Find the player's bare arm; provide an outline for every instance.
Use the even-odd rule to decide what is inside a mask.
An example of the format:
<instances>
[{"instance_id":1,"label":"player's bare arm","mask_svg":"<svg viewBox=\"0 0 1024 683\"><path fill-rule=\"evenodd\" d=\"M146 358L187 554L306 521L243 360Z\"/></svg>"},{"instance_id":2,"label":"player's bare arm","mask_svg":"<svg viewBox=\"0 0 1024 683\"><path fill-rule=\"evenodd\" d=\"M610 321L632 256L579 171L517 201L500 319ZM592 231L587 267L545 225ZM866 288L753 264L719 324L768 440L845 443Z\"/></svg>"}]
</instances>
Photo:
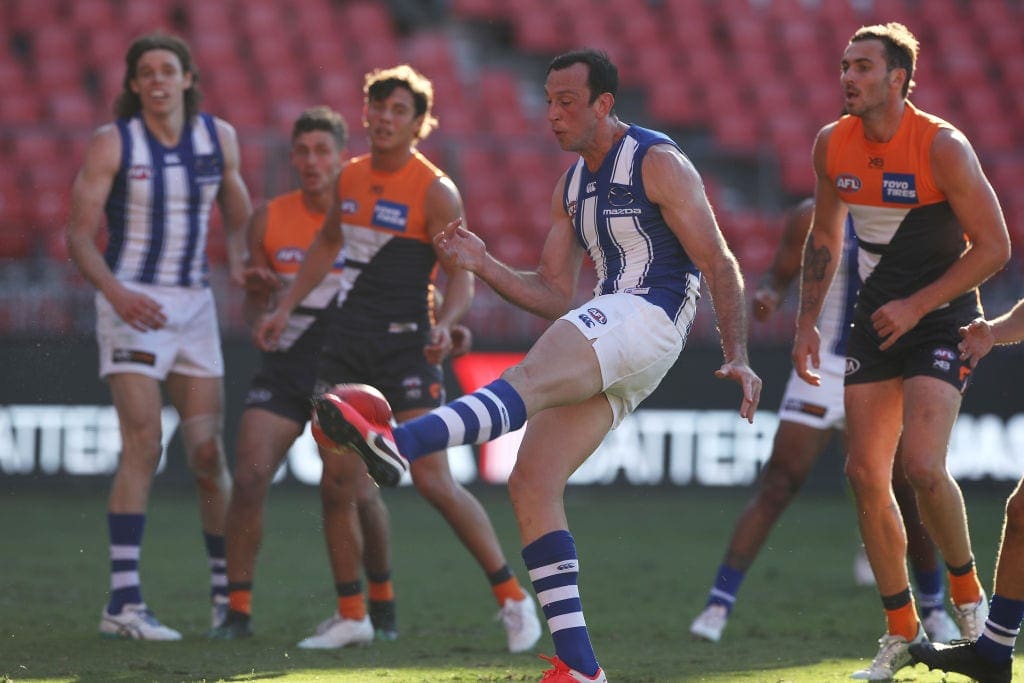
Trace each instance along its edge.
<instances>
[{"instance_id":1,"label":"player's bare arm","mask_svg":"<svg viewBox=\"0 0 1024 683\"><path fill-rule=\"evenodd\" d=\"M702 180L693 164L679 151L668 145L655 145L645 155L642 171L644 184L649 198L658 205L666 222L706 280L716 314L725 361L715 376L734 380L741 385L743 396L740 415L752 422L759 400L762 382L749 366L747 347L747 323L743 281L738 265L721 232L706 197Z\"/></svg>"},{"instance_id":2,"label":"player's bare arm","mask_svg":"<svg viewBox=\"0 0 1024 683\"><path fill-rule=\"evenodd\" d=\"M485 244L478 236L461 226L460 220L451 224L434 238L443 259L473 272L510 303L549 320L555 320L569 310L573 299L584 252L576 240L571 219L562 206L561 200L564 187L564 175L557 184L552 196L551 207L552 226L543 246L539 263L535 270L519 270L501 262L487 252Z\"/></svg>"},{"instance_id":3,"label":"player's bare arm","mask_svg":"<svg viewBox=\"0 0 1024 683\"><path fill-rule=\"evenodd\" d=\"M1018 302L1009 312L991 321L982 319L974 320L969 325L959 328L962 339L958 346L960 353L961 359L969 361L972 368L976 366L979 360L989 353L994 345L1014 344L1024 340L1024 300Z\"/></svg>"},{"instance_id":4,"label":"player's bare arm","mask_svg":"<svg viewBox=\"0 0 1024 683\"><path fill-rule=\"evenodd\" d=\"M437 254L445 274L445 285L441 303L435 311L435 323L431 330L431 341L423 350L429 362L440 363L453 349L452 330L470 308L474 293L474 277L472 272L446 262ZM457 187L448 177L437 178L428 189L425 198L425 211L428 233L434 238L452 222L461 219L465 222L463 205ZM439 245L434 241L435 252L439 251Z\"/></svg>"},{"instance_id":5,"label":"player's bare arm","mask_svg":"<svg viewBox=\"0 0 1024 683\"><path fill-rule=\"evenodd\" d=\"M1005 265L1010 255L1010 242L1004 217L997 198L982 169L970 142L958 131L940 129L932 143L931 156L932 172L936 185L946 197L969 239L969 248L940 278L905 299L886 303L873 314L872 321L877 332L885 340L879 348L886 349L909 330L913 328L924 315L981 284Z\"/></svg>"},{"instance_id":6,"label":"player's bare arm","mask_svg":"<svg viewBox=\"0 0 1024 683\"><path fill-rule=\"evenodd\" d=\"M229 269L231 281L238 286L245 286L244 270L247 258L246 230L252 211L250 196L242 178L240 170L240 152L236 132L231 125L220 119L215 119L218 137L224 160L224 165L221 184L218 194L218 200L224 224Z\"/></svg>"},{"instance_id":7,"label":"player's bare arm","mask_svg":"<svg viewBox=\"0 0 1024 683\"><path fill-rule=\"evenodd\" d=\"M305 253L301 264L292 283L280 292L274 309L267 313L257 324L254 334L254 341L260 349L267 351L275 350L281 334L287 326L288 317L294 309L325 277L332 267L343 244L343 238L341 230L341 209L340 196L336 193L319 230Z\"/></svg>"},{"instance_id":8,"label":"player's bare arm","mask_svg":"<svg viewBox=\"0 0 1024 683\"><path fill-rule=\"evenodd\" d=\"M166 322L166 317L160 305L149 297L126 287L114 276L96 245L95 239L101 225L105 205L120 165L121 149L120 137L115 126L107 125L97 130L89 143L83 165L73 182L71 209L66 241L70 256L84 277L103 294L120 317L136 330L160 329Z\"/></svg>"},{"instance_id":9,"label":"player's bare arm","mask_svg":"<svg viewBox=\"0 0 1024 683\"><path fill-rule=\"evenodd\" d=\"M803 380L815 385L820 384L820 377L811 369L820 367L820 338L816 323L841 255L843 243L843 225L846 209L827 173L827 156L828 142L834 123L820 130L811 155L816 178L815 199L815 210L803 254L801 270L801 288L792 358L795 370Z\"/></svg>"},{"instance_id":10,"label":"player's bare arm","mask_svg":"<svg viewBox=\"0 0 1024 683\"><path fill-rule=\"evenodd\" d=\"M803 247L808 234L813 213L813 199L806 199L788 214L783 230L782 237L774 255L772 264L754 293L752 311L756 320L764 322L776 311L790 285L800 271Z\"/></svg>"},{"instance_id":11,"label":"player's bare arm","mask_svg":"<svg viewBox=\"0 0 1024 683\"><path fill-rule=\"evenodd\" d=\"M263 246L267 223L267 208L265 204L257 208L250 219L247 234L248 252L249 256L243 273L245 289L245 296L243 304L243 317L250 326L254 325L260 316L268 310L273 295L280 286L281 282L267 258Z\"/></svg>"}]
</instances>

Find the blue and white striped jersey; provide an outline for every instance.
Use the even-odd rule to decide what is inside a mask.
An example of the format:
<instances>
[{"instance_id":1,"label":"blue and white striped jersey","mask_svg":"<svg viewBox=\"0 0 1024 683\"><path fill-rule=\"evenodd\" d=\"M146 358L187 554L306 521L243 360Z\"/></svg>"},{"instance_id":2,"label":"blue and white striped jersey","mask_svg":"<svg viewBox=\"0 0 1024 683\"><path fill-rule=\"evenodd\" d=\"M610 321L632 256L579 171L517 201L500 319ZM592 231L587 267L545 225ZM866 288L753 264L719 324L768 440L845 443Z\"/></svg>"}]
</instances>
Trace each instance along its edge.
<instances>
[{"instance_id":1,"label":"blue and white striped jersey","mask_svg":"<svg viewBox=\"0 0 1024 683\"><path fill-rule=\"evenodd\" d=\"M699 296L700 273L664 220L660 208L649 200L644 188L641 170L644 155L653 144L669 144L678 149L678 145L662 133L633 125L609 151L597 172L593 173L587 168L582 157L567 171L563 203L574 224L577 239L593 260L598 278L594 294L626 293L635 294L664 309L672 321L678 321L689 296Z\"/></svg>"},{"instance_id":2,"label":"blue and white striped jersey","mask_svg":"<svg viewBox=\"0 0 1024 683\"><path fill-rule=\"evenodd\" d=\"M224 164L213 117L208 114L200 114L194 121L187 121L177 146L169 148L160 143L145 126L141 116L116 121L122 144L121 167L116 177L105 207L109 237L104 259L119 280L178 287L203 287L208 285L206 252L209 215L221 183Z\"/></svg>"},{"instance_id":3,"label":"blue and white striped jersey","mask_svg":"<svg viewBox=\"0 0 1024 683\"><path fill-rule=\"evenodd\" d=\"M821 348L839 356L845 356L847 342L852 324L856 299L860 285L860 280L856 266L857 260L858 243L851 216L848 212L844 227L844 241L840 260L821 309L817 323L821 339Z\"/></svg>"}]
</instances>

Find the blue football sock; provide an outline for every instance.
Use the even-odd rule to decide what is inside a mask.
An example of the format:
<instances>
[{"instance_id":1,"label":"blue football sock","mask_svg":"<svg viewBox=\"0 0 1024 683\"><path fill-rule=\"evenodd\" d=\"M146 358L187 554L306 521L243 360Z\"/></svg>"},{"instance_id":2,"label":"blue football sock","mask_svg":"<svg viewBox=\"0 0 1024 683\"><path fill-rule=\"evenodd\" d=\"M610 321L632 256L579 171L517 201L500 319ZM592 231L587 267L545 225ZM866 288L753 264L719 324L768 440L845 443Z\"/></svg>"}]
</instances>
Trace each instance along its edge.
<instances>
[{"instance_id":1,"label":"blue football sock","mask_svg":"<svg viewBox=\"0 0 1024 683\"><path fill-rule=\"evenodd\" d=\"M579 565L573 538L569 530L559 530L548 533L522 549L522 556L528 569L533 586L547 621L555 647L556 655L571 668L589 676L595 675L599 668L586 626L578 589L578 577Z\"/></svg>"},{"instance_id":2,"label":"blue football sock","mask_svg":"<svg viewBox=\"0 0 1024 683\"><path fill-rule=\"evenodd\" d=\"M945 590L944 585L944 572L941 566L937 566L932 570L919 570L915 567L913 573L916 586L916 602L922 617L926 616L935 609L944 609Z\"/></svg>"},{"instance_id":3,"label":"blue football sock","mask_svg":"<svg viewBox=\"0 0 1024 683\"><path fill-rule=\"evenodd\" d=\"M210 572L210 581L211 587L210 592L211 600L218 597L226 602L228 596L226 568L225 539L224 535L215 535L204 531L204 539Z\"/></svg>"},{"instance_id":4,"label":"blue football sock","mask_svg":"<svg viewBox=\"0 0 1024 683\"><path fill-rule=\"evenodd\" d=\"M745 572L731 567L723 563L719 566L714 583L708 595L707 605L719 604L726 607L727 612L731 613L739 589L745 576Z\"/></svg>"},{"instance_id":5,"label":"blue football sock","mask_svg":"<svg viewBox=\"0 0 1024 683\"><path fill-rule=\"evenodd\" d=\"M498 379L486 386L417 418L405 422L394 429L394 438L399 451L405 458L411 461L425 455L458 445L483 443L520 428L527 421L526 409L522 399L513 387L506 381Z\"/></svg>"},{"instance_id":6,"label":"blue football sock","mask_svg":"<svg viewBox=\"0 0 1024 683\"><path fill-rule=\"evenodd\" d=\"M109 549L111 562L110 575L111 594L107 607L108 614L119 614L125 604L136 604L143 603L140 584L139 565L141 546L145 523L145 514L126 514L108 513L108 526L110 545Z\"/></svg>"},{"instance_id":7,"label":"blue football sock","mask_svg":"<svg viewBox=\"0 0 1024 683\"><path fill-rule=\"evenodd\" d=\"M999 663L1008 661L1012 659L1016 639L1019 634L1022 621L1024 617L1024 601L1009 599L996 594L991 597L989 614L982 634L976 642L975 647L979 655L991 661Z\"/></svg>"}]
</instances>

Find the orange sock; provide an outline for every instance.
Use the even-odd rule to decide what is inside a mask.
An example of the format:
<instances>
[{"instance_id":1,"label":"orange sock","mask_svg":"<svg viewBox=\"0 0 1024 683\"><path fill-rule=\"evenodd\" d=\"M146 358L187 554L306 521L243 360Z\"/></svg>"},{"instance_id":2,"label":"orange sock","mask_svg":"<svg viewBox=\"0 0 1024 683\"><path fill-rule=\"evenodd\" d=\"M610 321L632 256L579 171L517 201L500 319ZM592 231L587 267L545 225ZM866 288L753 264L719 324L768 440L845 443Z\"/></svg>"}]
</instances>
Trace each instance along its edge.
<instances>
[{"instance_id":1,"label":"orange sock","mask_svg":"<svg viewBox=\"0 0 1024 683\"><path fill-rule=\"evenodd\" d=\"M368 580L368 592L370 601L379 602L394 601L395 595L392 580L378 581Z\"/></svg>"},{"instance_id":2,"label":"orange sock","mask_svg":"<svg viewBox=\"0 0 1024 683\"><path fill-rule=\"evenodd\" d=\"M919 628L919 621L913 599L910 602L894 609L886 609L887 630L889 634L902 636L908 641L912 641L917 636Z\"/></svg>"},{"instance_id":3,"label":"orange sock","mask_svg":"<svg viewBox=\"0 0 1024 683\"><path fill-rule=\"evenodd\" d=\"M362 621L366 616L366 605L362 593L352 595L338 596L338 612L343 619Z\"/></svg>"},{"instance_id":4,"label":"orange sock","mask_svg":"<svg viewBox=\"0 0 1024 683\"><path fill-rule=\"evenodd\" d=\"M972 562L968 572L956 575L951 572L947 572L950 584L950 595L953 602L957 605L972 604L976 603L981 599L982 591L983 590Z\"/></svg>"},{"instance_id":5,"label":"orange sock","mask_svg":"<svg viewBox=\"0 0 1024 683\"><path fill-rule=\"evenodd\" d=\"M229 593L229 610L242 613L249 615L251 613L251 607L252 593L251 588L247 589L232 589Z\"/></svg>"},{"instance_id":6,"label":"orange sock","mask_svg":"<svg viewBox=\"0 0 1024 683\"><path fill-rule=\"evenodd\" d=\"M490 586L499 606L503 606L507 600L521 601L526 595L515 576L513 576L497 584Z\"/></svg>"}]
</instances>

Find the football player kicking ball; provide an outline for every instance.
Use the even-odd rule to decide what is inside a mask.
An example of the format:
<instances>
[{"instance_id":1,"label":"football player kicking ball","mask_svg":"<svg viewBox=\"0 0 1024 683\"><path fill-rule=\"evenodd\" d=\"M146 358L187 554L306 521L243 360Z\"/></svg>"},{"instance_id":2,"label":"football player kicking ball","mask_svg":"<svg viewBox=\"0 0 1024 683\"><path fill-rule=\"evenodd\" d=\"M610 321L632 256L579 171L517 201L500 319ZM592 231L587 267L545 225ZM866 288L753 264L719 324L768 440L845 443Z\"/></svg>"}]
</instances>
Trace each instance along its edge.
<instances>
[{"instance_id":1,"label":"football player kicking ball","mask_svg":"<svg viewBox=\"0 0 1024 683\"><path fill-rule=\"evenodd\" d=\"M974 641L964 641L948 646L925 643L910 645L910 654L918 662L925 663L929 668L964 674L981 683L1009 683L1012 679L1013 651L1024 616L1024 477L1022 477L1006 504L1003 533L997 556L994 591L990 602L988 616L980 637ZM989 352L994 344L1008 344L1024 341L1024 301L1019 301L1010 312L992 321L976 320L960 330L963 339L959 346L961 358L973 366Z\"/></svg>"}]
</instances>

